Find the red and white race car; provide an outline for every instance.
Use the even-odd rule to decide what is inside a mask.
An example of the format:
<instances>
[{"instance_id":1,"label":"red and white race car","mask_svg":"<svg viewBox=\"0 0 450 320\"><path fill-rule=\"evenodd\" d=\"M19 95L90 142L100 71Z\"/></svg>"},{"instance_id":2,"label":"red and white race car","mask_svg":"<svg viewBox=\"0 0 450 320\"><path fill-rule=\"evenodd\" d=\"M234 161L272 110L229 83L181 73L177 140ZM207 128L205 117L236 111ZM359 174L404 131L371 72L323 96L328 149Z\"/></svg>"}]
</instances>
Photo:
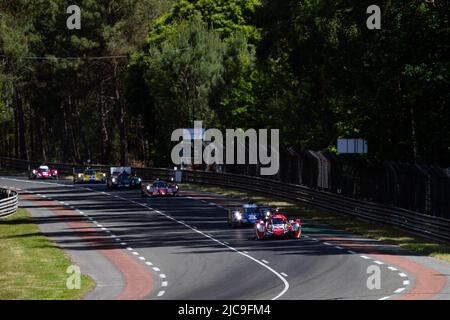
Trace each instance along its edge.
<instances>
[{"instance_id":1,"label":"red and white race car","mask_svg":"<svg viewBox=\"0 0 450 320\"><path fill-rule=\"evenodd\" d=\"M168 184L165 181L157 180L152 184L143 185L141 191L141 195L144 197L153 197L164 196L162 197L169 196L177 196L179 192L179 187L177 184L173 183Z\"/></svg>"},{"instance_id":2,"label":"red and white race car","mask_svg":"<svg viewBox=\"0 0 450 320\"><path fill-rule=\"evenodd\" d=\"M294 220L289 220L282 214L277 211L266 219L258 221L255 228L256 232L256 236L258 240L270 238L301 238L301 220L298 218Z\"/></svg>"},{"instance_id":3,"label":"red and white race car","mask_svg":"<svg viewBox=\"0 0 450 320\"><path fill-rule=\"evenodd\" d=\"M50 169L48 165L43 164L36 169L30 169L29 176L30 179L46 179L44 180L51 179L58 179L58 170L54 169Z\"/></svg>"}]
</instances>

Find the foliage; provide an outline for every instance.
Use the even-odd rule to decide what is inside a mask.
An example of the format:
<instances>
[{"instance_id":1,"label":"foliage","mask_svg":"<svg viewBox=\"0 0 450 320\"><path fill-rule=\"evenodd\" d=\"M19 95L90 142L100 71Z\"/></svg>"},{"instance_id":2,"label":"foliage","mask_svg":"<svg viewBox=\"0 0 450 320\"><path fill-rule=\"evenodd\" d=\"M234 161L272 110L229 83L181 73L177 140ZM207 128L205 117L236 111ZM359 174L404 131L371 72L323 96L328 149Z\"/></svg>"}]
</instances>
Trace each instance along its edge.
<instances>
[{"instance_id":1,"label":"foliage","mask_svg":"<svg viewBox=\"0 0 450 320\"><path fill-rule=\"evenodd\" d=\"M0 153L26 158L83 162L89 158L96 162L126 163L129 158L137 163L169 165L170 133L174 128L190 127L193 118L204 121L206 125L221 128L280 128L282 144L300 149L334 150L338 137L358 137L368 139L370 155L381 159L417 162L450 166L450 91L449 0L435 1L415 0L404 2L382 1L382 30L368 30L366 9L372 1L326 0L172 0L80 1L83 10L82 31L73 31L65 29L65 9L70 2L65 0L37 1L0 1L0 62L0 121L1 125ZM121 56L116 58L92 59L97 56ZM59 59L55 57L81 57L81 59ZM27 59L31 56L50 59Z\"/></svg>"}]
</instances>

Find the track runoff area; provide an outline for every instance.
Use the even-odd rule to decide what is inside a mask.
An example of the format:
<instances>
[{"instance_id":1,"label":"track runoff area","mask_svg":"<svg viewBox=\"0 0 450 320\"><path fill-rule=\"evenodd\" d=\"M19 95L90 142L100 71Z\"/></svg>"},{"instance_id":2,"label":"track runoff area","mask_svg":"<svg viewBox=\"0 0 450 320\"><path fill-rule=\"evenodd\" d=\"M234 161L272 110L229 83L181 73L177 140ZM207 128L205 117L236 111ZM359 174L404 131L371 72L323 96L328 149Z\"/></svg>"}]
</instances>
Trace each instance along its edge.
<instances>
[{"instance_id":1,"label":"track runoff area","mask_svg":"<svg viewBox=\"0 0 450 320\"><path fill-rule=\"evenodd\" d=\"M91 184L75 185L69 180L48 181L33 180L20 176L2 176L0 186L17 190L20 195L20 204L29 211L40 228L50 239L67 252L80 271L94 279L98 286L84 298L90 300L131 299L180 301L185 299L187 303L174 303L172 312L186 316L216 317L238 315L270 316L274 300L375 300L450 299L449 277L450 264L432 258L413 255L394 246L325 228L303 221L301 239L256 241L254 228L230 228L227 223L228 208L243 205L241 201L194 190L181 190L178 197L142 198L140 190L122 189L108 190L104 184ZM226 300L232 302L227 304L213 303Z\"/></svg>"}]
</instances>

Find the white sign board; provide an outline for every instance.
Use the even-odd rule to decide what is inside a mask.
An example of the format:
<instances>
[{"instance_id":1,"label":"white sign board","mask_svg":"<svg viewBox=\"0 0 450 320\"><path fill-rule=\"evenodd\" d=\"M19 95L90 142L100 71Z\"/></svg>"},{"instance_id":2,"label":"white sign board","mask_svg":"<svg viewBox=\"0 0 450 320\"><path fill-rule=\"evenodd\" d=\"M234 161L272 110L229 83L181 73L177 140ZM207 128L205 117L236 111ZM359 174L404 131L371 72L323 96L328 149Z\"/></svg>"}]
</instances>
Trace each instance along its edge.
<instances>
[{"instance_id":1,"label":"white sign board","mask_svg":"<svg viewBox=\"0 0 450 320\"><path fill-rule=\"evenodd\" d=\"M117 175L122 173L125 172L130 175L131 175L131 167L111 167L110 170L111 175Z\"/></svg>"},{"instance_id":2,"label":"white sign board","mask_svg":"<svg viewBox=\"0 0 450 320\"><path fill-rule=\"evenodd\" d=\"M368 150L368 145L366 140L362 139L338 139L337 144L337 152L341 154L367 154Z\"/></svg>"}]
</instances>

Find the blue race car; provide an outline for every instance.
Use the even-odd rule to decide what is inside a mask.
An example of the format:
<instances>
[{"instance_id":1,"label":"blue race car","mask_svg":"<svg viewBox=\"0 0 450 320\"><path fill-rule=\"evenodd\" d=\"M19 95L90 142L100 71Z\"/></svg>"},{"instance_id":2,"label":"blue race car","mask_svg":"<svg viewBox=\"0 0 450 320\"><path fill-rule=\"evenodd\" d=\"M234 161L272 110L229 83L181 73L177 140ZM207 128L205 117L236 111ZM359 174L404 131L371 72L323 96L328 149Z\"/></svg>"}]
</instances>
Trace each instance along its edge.
<instances>
[{"instance_id":1,"label":"blue race car","mask_svg":"<svg viewBox=\"0 0 450 320\"><path fill-rule=\"evenodd\" d=\"M271 215L272 210L266 207L262 207L250 202L245 204L240 208L236 208L228 211L228 224L233 227L242 226L253 226L261 219L265 220L269 216Z\"/></svg>"},{"instance_id":2,"label":"blue race car","mask_svg":"<svg viewBox=\"0 0 450 320\"><path fill-rule=\"evenodd\" d=\"M121 188L142 188L142 179L134 174L134 176L131 172L131 167L111 167L110 170L111 171L106 181L107 187L108 189Z\"/></svg>"}]
</instances>

